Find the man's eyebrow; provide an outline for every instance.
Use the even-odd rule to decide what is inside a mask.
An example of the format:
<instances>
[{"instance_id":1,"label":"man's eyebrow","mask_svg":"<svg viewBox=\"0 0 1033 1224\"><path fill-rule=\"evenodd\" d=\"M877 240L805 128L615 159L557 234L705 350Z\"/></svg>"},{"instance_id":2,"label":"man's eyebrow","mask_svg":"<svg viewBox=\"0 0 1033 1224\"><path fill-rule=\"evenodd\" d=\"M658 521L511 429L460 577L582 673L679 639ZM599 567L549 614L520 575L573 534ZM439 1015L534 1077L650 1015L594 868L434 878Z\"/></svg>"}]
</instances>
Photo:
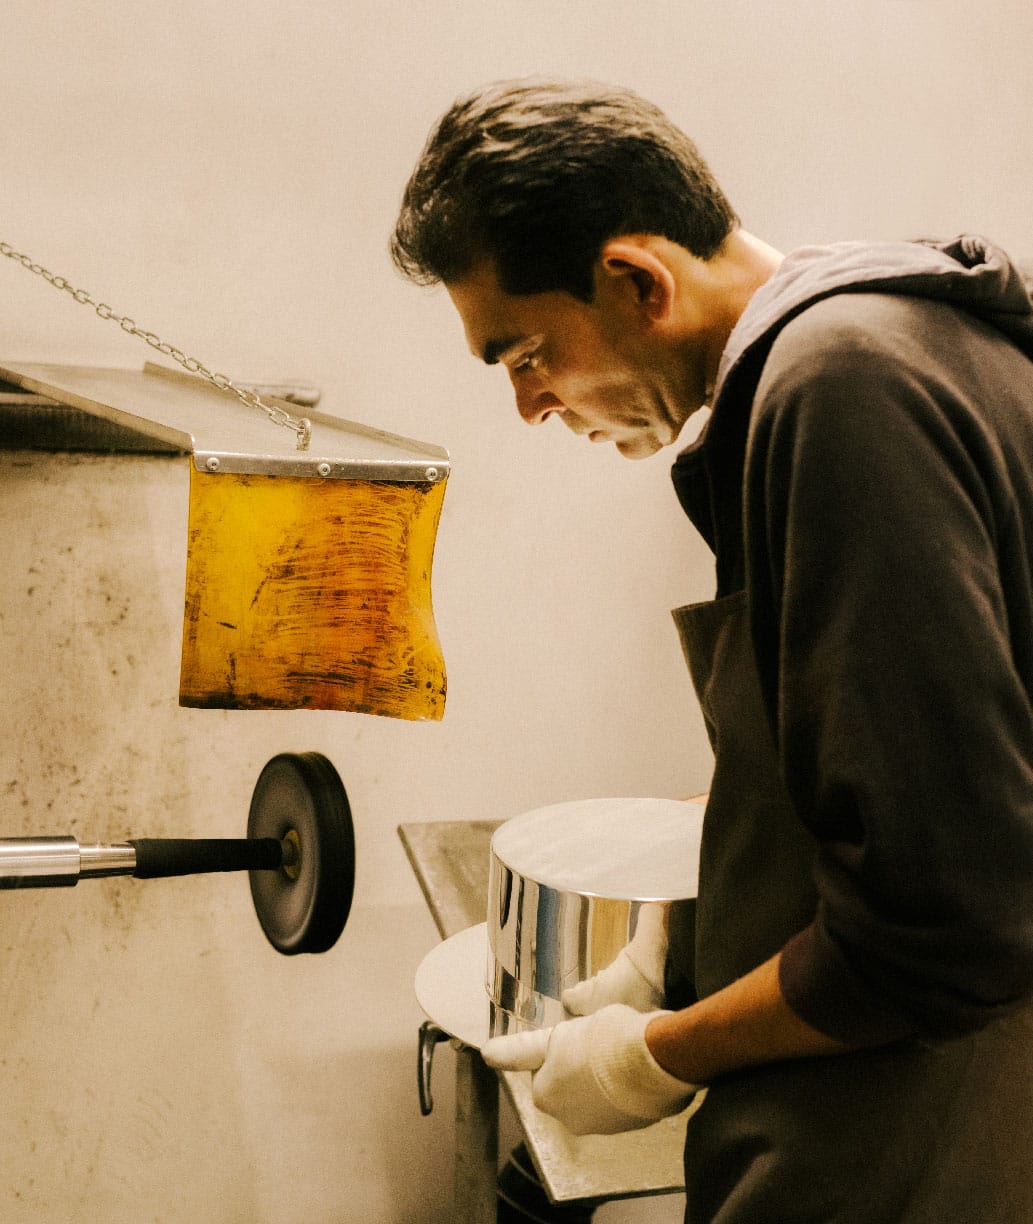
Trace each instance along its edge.
<instances>
[{"instance_id":1,"label":"man's eyebrow","mask_svg":"<svg viewBox=\"0 0 1033 1224\"><path fill-rule=\"evenodd\" d=\"M512 336L494 340L490 340L485 343L481 355L483 362L489 365L497 364L501 355L514 346L522 342L523 336Z\"/></svg>"}]
</instances>

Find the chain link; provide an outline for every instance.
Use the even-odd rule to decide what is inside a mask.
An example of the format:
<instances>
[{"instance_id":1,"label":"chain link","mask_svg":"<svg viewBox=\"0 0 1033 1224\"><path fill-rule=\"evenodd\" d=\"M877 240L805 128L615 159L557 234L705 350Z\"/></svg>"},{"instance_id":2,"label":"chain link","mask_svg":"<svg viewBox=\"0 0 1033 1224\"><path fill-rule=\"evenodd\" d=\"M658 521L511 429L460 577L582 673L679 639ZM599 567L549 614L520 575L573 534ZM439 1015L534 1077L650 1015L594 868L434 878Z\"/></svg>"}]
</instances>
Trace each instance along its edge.
<instances>
[{"instance_id":1,"label":"chain link","mask_svg":"<svg viewBox=\"0 0 1033 1224\"><path fill-rule=\"evenodd\" d=\"M297 450L308 450L312 428L310 419L295 417L280 407L268 404L253 390L238 385L224 374L213 372L195 358L187 356L183 351L162 340L155 333L138 326L129 316L119 316L107 303L99 303L85 290L73 287L64 277L54 274L24 254L17 252L6 242L0 240L0 254L19 263L29 271L41 277L54 287L68 293L80 304L92 307L100 318L117 323L122 330L145 341L153 349L174 361L189 372L199 376L221 391L232 393L247 407L260 409L275 423L290 429L297 433Z\"/></svg>"}]
</instances>

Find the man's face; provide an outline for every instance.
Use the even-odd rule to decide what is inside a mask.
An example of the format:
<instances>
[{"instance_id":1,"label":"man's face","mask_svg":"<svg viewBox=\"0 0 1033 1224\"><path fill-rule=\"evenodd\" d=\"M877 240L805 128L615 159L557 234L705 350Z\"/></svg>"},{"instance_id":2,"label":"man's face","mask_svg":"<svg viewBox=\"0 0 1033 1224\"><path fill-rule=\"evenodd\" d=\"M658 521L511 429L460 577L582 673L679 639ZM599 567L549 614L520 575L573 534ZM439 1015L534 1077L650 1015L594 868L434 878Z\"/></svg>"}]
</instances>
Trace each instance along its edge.
<instances>
[{"instance_id":1,"label":"man's face","mask_svg":"<svg viewBox=\"0 0 1033 1224\"><path fill-rule=\"evenodd\" d=\"M489 364L501 364L507 369L515 392L517 411L528 424L540 424L555 415L572 431L594 442L612 442L626 458L645 458L676 439L688 415L702 404L706 387L687 387L683 363L673 362L656 336L645 329L625 284L620 285L612 278L599 277L595 299L587 304L564 292L512 296L500 288L492 263L485 261L463 278L446 286L463 323L472 353Z\"/></svg>"}]
</instances>

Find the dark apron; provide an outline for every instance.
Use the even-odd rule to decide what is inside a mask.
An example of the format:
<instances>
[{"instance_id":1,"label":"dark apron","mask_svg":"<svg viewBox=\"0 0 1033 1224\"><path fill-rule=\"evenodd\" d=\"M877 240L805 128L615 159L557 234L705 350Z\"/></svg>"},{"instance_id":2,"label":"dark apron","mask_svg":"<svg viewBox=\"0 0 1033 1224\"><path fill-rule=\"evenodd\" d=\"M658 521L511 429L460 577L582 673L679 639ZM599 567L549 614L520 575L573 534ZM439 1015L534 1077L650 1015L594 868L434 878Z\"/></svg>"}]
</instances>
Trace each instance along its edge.
<instances>
[{"instance_id":1,"label":"dark apron","mask_svg":"<svg viewBox=\"0 0 1033 1224\"><path fill-rule=\"evenodd\" d=\"M689 1120L685 1154L687 1224L1033 1224L1033 1007L1011 1012L972 1036L941 1042L910 1040L856 1053L778 1063L728 1075L711 1085L702 1108ZM673 612L716 759L705 823L697 905L671 916L672 1007L692 1002L688 988L678 997L678 981L692 982L697 998L713 993L770 957L814 917L816 898L810 867L815 843L790 809L764 711L750 637L746 592Z\"/></svg>"}]
</instances>

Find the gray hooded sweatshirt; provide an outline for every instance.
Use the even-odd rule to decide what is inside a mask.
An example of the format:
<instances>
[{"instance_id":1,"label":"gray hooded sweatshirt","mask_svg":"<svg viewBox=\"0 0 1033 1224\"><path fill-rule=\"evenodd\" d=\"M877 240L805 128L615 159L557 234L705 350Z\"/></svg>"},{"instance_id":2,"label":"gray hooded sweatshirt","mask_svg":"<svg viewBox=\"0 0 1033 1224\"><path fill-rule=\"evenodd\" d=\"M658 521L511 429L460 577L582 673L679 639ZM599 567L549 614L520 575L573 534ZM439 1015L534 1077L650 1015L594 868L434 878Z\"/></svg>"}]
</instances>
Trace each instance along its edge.
<instances>
[{"instance_id":1,"label":"gray hooded sweatshirt","mask_svg":"<svg viewBox=\"0 0 1033 1224\"><path fill-rule=\"evenodd\" d=\"M717 1085L691 1124L686 1157L692 1221L970 1221L986 1224L1033 1219L1033 596L1033 302L1027 277L997 247L969 235L949 243L838 244L795 251L753 298L725 348L707 432L674 465L675 486L686 512L715 551L718 599L747 599L751 645L778 775L770 779L806 835L799 843L808 860L795 885L750 853L749 829L735 848L754 897L798 887L798 902L754 915L770 950L782 949L781 984L788 1004L813 1027L860 1048L861 1053L745 1072ZM697 936L694 985L701 996L719 989L758 963L749 938L711 958Z\"/></svg>"}]
</instances>

